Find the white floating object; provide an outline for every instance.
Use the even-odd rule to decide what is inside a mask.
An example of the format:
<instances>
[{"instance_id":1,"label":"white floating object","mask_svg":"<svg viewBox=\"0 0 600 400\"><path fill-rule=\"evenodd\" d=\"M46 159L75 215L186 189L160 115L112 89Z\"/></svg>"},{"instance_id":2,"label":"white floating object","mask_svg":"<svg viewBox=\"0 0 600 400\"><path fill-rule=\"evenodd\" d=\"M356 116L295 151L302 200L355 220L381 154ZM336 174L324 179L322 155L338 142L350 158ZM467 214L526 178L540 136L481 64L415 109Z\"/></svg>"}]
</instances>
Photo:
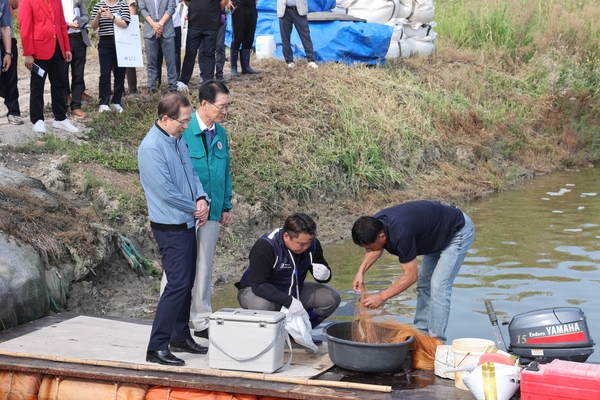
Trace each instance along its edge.
<instances>
[{"instance_id":1,"label":"white floating object","mask_svg":"<svg viewBox=\"0 0 600 400\"><path fill-rule=\"evenodd\" d=\"M565 228L564 231L567 232L580 232L583 230L580 228Z\"/></svg>"},{"instance_id":2,"label":"white floating object","mask_svg":"<svg viewBox=\"0 0 600 400\"><path fill-rule=\"evenodd\" d=\"M572 191L569 189L562 188L557 192L547 192L545 193L551 196L559 196L564 195L562 194Z\"/></svg>"},{"instance_id":3,"label":"white floating object","mask_svg":"<svg viewBox=\"0 0 600 400\"><path fill-rule=\"evenodd\" d=\"M561 214L564 212L560 210L553 210L552 212L554 213Z\"/></svg>"},{"instance_id":4,"label":"white floating object","mask_svg":"<svg viewBox=\"0 0 600 400\"><path fill-rule=\"evenodd\" d=\"M580 206L579 205L578 210L582 210L586 208L584 206Z\"/></svg>"},{"instance_id":5,"label":"white floating object","mask_svg":"<svg viewBox=\"0 0 600 400\"><path fill-rule=\"evenodd\" d=\"M574 184L565 184L565 186L569 187L573 187L576 185Z\"/></svg>"},{"instance_id":6,"label":"white floating object","mask_svg":"<svg viewBox=\"0 0 600 400\"><path fill-rule=\"evenodd\" d=\"M582 193L582 196L588 196L592 197L597 195L597 193Z\"/></svg>"},{"instance_id":7,"label":"white floating object","mask_svg":"<svg viewBox=\"0 0 600 400\"><path fill-rule=\"evenodd\" d=\"M544 197L542 198L540 199L542 200L548 201L551 199L549 198Z\"/></svg>"}]
</instances>

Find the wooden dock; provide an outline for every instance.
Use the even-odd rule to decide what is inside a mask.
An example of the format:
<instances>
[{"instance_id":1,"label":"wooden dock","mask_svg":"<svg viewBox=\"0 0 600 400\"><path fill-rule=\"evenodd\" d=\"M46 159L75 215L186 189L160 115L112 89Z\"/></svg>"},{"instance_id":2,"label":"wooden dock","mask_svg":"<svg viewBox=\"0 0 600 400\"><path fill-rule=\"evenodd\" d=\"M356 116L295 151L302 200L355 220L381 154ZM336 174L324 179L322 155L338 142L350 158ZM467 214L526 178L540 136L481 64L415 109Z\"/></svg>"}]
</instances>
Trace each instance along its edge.
<instances>
[{"instance_id":1,"label":"wooden dock","mask_svg":"<svg viewBox=\"0 0 600 400\"><path fill-rule=\"evenodd\" d=\"M326 364L323 371L316 370L316 376L300 377L289 376L293 369L287 375L276 378L277 374L262 374L227 371L168 367L155 364L151 365L137 364L126 368L124 363L107 361L101 362L76 362L71 353L60 356L37 355L25 352L11 343L19 343L18 339L28 334L37 332L38 338L43 329L79 317L75 314L63 313L27 323L0 333L0 344L3 350L0 355L0 370L89 379L104 381L166 386L172 387L295 399L319 400L324 399L354 399L358 398L381 399L444 400L470 400L474 398L470 392L456 389L453 381L436 377L432 371L412 370L409 357L401 370L392 374L364 374L354 373ZM150 326L152 321L140 319L105 317L93 317ZM299 350L296 359L296 364L304 361ZM146 346L147 338L137 346ZM362 390L363 386L374 390ZM306 370L295 369L303 374ZM123 341L128 339L124 332ZM392 391L385 392L386 388Z\"/></svg>"}]
</instances>

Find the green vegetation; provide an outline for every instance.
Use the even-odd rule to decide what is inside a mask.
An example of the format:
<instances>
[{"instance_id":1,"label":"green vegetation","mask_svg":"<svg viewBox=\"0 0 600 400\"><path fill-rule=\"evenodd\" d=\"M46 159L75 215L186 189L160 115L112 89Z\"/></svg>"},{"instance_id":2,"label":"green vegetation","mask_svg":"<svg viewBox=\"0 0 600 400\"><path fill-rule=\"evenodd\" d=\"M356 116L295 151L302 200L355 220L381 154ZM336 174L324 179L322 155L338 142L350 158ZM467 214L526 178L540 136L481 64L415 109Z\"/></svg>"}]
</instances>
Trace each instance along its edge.
<instances>
[{"instance_id":1,"label":"green vegetation","mask_svg":"<svg viewBox=\"0 0 600 400\"><path fill-rule=\"evenodd\" d=\"M384 67L374 67L327 64L312 72L300 66L291 71L279 60L257 60L254 65L264 73L257 77L242 77L230 82L232 106L224 125L230 134L234 191L276 216L291 206L311 201L342 201L358 199L362 202L391 203L412 197L454 200L505 188L509 182L527 173L544 172L585 163L600 156L600 41L600 5L596 1L544 0L483 0L437 0L436 9L437 53L427 58L388 61ZM88 121L91 130L82 146L50 137L44 147L25 146L18 151L40 151L67 154L71 163L96 164L125 173L137 171L136 148L155 119L158 95L125 100L125 114L96 114ZM124 207L135 203L134 210L144 210L140 185L132 185L133 192L119 199ZM189 97L197 104L195 86Z\"/></svg>"}]
</instances>

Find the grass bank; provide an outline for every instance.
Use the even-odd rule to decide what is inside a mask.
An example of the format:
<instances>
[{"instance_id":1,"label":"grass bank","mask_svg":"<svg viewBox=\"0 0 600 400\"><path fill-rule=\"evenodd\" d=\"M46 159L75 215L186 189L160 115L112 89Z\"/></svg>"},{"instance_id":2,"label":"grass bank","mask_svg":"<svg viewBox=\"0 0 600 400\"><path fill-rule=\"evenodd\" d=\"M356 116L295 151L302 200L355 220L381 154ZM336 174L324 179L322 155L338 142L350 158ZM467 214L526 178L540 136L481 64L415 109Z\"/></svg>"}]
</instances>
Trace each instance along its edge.
<instances>
[{"instance_id":1,"label":"grass bank","mask_svg":"<svg viewBox=\"0 0 600 400\"><path fill-rule=\"evenodd\" d=\"M335 202L351 209L384 205L415 198L427 198L451 201L503 190L518 177L586 163L600 156L600 66L599 29L600 5L596 1L544 0L521 1L471 0L437 0L435 19L439 36L435 54L427 58L391 60L382 67L348 66L340 64L325 64L315 71L300 67L289 71L281 60L260 60L253 63L263 74L231 80L232 106L224 124L231 137L233 189L246 201L277 218L310 202ZM125 114L93 114L88 123L92 130L81 146L49 137L45 147L26 145L17 150L67 154L72 163L94 163L123 172L137 172L136 150L155 118L159 95L125 99ZM134 191L114 194L122 199L122 207L130 212L145 212L145 203L138 185ZM191 98L197 106L196 86L192 86Z\"/></svg>"}]
</instances>

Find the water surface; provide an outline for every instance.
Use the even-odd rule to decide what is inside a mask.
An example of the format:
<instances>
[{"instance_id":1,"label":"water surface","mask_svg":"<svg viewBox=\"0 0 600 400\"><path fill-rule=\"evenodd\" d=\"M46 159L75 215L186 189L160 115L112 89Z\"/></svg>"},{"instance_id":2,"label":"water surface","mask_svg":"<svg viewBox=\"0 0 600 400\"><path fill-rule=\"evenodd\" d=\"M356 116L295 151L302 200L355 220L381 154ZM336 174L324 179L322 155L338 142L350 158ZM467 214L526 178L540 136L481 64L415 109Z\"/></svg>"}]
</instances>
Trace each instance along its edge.
<instances>
[{"instance_id":1,"label":"water surface","mask_svg":"<svg viewBox=\"0 0 600 400\"><path fill-rule=\"evenodd\" d=\"M596 304L600 299L600 166L574 171L561 172L524 181L519 189L492 195L460 207L472 218L477 231L474 243L454 284L450 321L447 331L448 343L460 337L477 337L495 340L483 301L491 299L500 320L507 322L517 314L541 308L571 306L580 307L585 313L592 338L600 343L600 307ZM331 285L342 293L342 304L331 319L348 320L353 318L357 294L351 289L354 276L365 250L347 241L324 246L325 256L335 273ZM395 257L386 253L368 272L364 280L370 292L382 290L401 276L401 269ZM385 308L402 322L411 324L416 303L416 290L414 286L385 303ZM215 310L225 307L238 307L234 285L229 285L213 295L213 306ZM600 346L588 361L600 362ZM503 326L504 339L509 342L507 330Z\"/></svg>"}]
</instances>

